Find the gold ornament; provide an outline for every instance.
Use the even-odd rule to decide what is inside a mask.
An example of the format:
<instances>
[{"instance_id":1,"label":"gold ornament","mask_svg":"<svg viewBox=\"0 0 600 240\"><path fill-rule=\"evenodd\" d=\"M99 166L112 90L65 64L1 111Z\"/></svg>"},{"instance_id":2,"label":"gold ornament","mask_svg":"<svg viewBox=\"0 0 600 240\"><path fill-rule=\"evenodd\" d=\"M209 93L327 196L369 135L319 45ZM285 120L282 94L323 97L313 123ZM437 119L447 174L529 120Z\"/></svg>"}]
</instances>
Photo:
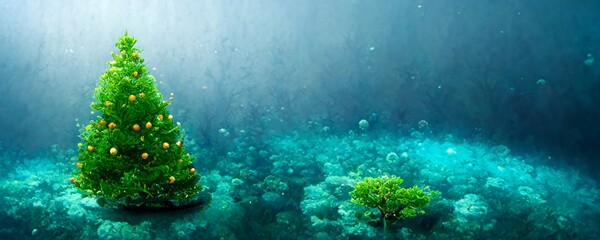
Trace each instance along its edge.
<instances>
[{"instance_id":1,"label":"gold ornament","mask_svg":"<svg viewBox=\"0 0 600 240\"><path fill-rule=\"evenodd\" d=\"M105 104L106 107L110 107L112 103L110 101L106 101Z\"/></svg>"},{"instance_id":2,"label":"gold ornament","mask_svg":"<svg viewBox=\"0 0 600 240\"><path fill-rule=\"evenodd\" d=\"M144 160L146 160L148 157L149 156L148 153L144 153L146 152L142 153L141 158Z\"/></svg>"},{"instance_id":3,"label":"gold ornament","mask_svg":"<svg viewBox=\"0 0 600 240\"><path fill-rule=\"evenodd\" d=\"M175 177L174 176L170 176L169 179L170 184L173 184L175 181Z\"/></svg>"},{"instance_id":4,"label":"gold ornament","mask_svg":"<svg viewBox=\"0 0 600 240\"><path fill-rule=\"evenodd\" d=\"M149 122L146 123L146 128L148 129L152 128L152 124Z\"/></svg>"},{"instance_id":5,"label":"gold ornament","mask_svg":"<svg viewBox=\"0 0 600 240\"><path fill-rule=\"evenodd\" d=\"M136 97L134 95L130 95L128 98L129 101L131 102L135 101Z\"/></svg>"},{"instance_id":6,"label":"gold ornament","mask_svg":"<svg viewBox=\"0 0 600 240\"><path fill-rule=\"evenodd\" d=\"M103 119L101 119L99 123L101 126L106 126L106 121Z\"/></svg>"},{"instance_id":7,"label":"gold ornament","mask_svg":"<svg viewBox=\"0 0 600 240\"><path fill-rule=\"evenodd\" d=\"M168 118L171 122L173 120L173 116L171 115L169 115Z\"/></svg>"},{"instance_id":8,"label":"gold ornament","mask_svg":"<svg viewBox=\"0 0 600 240\"><path fill-rule=\"evenodd\" d=\"M194 174L196 171L196 169L194 168L192 168L189 170L190 174Z\"/></svg>"},{"instance_id":9,"label":"gold ornament","mask_svg":"<svg viewBox=\"0 0 600 240\"><path fill-rule=\"evenodd\" d=\"M76 163L76 165L79 169L80 168L82 167L82 163L78 163L80 162Z\"/></svg>"},{"instance_id":10,"label":"gold ornament","mask_svg":"<svg viewBox=\"0 0 600 240\"><path fill-rule=\"evenodd\" d=\"M111 148L109 152L110 152L110 154L114 156L115 155L117 154L117 149L113 147L114 148Z\"/></svg>"},{"instance_id":11,"label":"gold ornament","mask_svg":"<svg viewBox=\"0 0 600 240\"><path fill-rule=\"evenodd\" d=\"M131 55L135 58L139 58L140 57L139 53L136 52Z\"/></svg>"},{"instance_id":12,"label":"gold ornament","mask_svg":"<svg viewBox=\"0 0 600 240\"><path fill-rule=\"evenodd\" d=\"M94 150L95 149L93 145L88 145L87 149L89 150L87 151L91 151L90 152Z\"/></svg>"},{"instance_id":13,"label":"gold ornament","mask_svg":"<svg viewBox=\"0 0 600 240\"><path fill-rule=\"evenodd\" d=\"M73 184L77 182L77 179L73 177L72 177L68 180Z\"/></svg>"},{"instance_id":14,"label":"gold ornament","mask_svg":"<svg viewBox=\"0 0 600 240\"><path fill-rule=\"evenodd\" d=\"M158 120L162 121L163 119L163 115L161 114L159 114L157 118L158 118Z\"/></svg>"},{"instance_id":15,"label":"gold ornament","mask_svg":"<svg viewBox=\"0 0 600 240\"><path fill-rule=\"evenodd\" d=\"M162 146L164 149L168 149L170 146L168 142L164 142L162 145Z\"/></svg>"},{"instance_id":16,"label":"gold ornament","mask_svg":"<svg viewBox=\"0 0 600 240\"><path fill-rule=\"evenodd\" d=\"M110 122L112 123L109 123L108 127L110 128L108 129L112 129L116 128L116 124L114 122Z\"/></svg>"},{"instance_id":17,"label":"gold ornament","mask_svg":"<svg viewBox=\"0 0 600 240\"><path fill-rule=\"evenodd\" d=\"M138 77L138 72L136 71L134 71L133 74L134 77Z\"/></svg>"},{"instance_id":18,"label":"gold ornament","mask_svg":"<svg viewBox=\"0 0 600 240\"><path fill-rule=\"evenodd\" d=\"M140 126L138 124L134 124L132 128L133 130L137 132L140 131Z\"/></svg>"},{"instance_id":19,"label":"gold ornament","mask_svg":"<svg viewBox=\"0 0 600 240\"><path fill-rule=\"evenodd\" d=\"M176 144L176 145L178 148L182 148L182 144L181 141L177 141Z\"/></svg>"},{"instance_id":20,"label":"gold ornament","mask_svg":"<svg viewBox=\"0 0 600 240\"><path fill-rule=\"evenodd\" d=\"M139 94L140 98L144 98L145 96L145 92L144 94L143 92Z\"/></svg>"}]
</instances>

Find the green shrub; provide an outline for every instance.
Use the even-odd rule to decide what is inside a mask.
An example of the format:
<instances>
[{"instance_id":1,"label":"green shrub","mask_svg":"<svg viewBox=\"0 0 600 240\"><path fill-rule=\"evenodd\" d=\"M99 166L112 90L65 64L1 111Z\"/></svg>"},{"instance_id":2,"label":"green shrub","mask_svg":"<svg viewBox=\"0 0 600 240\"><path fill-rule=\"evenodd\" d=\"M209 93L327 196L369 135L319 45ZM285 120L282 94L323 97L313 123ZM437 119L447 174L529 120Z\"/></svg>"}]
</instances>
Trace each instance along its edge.
<instances>
[{"instance_id":1,"label":"green shrub","mask_svg":"<svg viewBox=\"0 0 600 240\"><path fill-rule=\"evenodd\" d=\"M402 178L394 176L384 176L376 178L367 177L356 185L354 190L349 193L352 197L352 202L371 208L376 208L380 211L384 227L388 224L385 222L393 223L407 218L411 218L426 212L423 209L429 204L431 198L440 194L436 191L426 191L416 186L409 188L403 188L399 186L403 182Z\"/></svg>"}]
</instances>

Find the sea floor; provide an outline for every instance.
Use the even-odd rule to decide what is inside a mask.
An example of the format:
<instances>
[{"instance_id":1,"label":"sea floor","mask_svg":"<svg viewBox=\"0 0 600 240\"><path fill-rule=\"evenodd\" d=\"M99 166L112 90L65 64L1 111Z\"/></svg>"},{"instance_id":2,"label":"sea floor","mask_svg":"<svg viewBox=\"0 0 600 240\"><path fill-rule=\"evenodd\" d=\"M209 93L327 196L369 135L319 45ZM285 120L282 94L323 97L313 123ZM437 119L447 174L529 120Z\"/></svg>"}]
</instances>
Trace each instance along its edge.
<instances>
[{"instance_id":1,"label":"sea floor","mask_svg":"<svg viewBox=\"0 0 600 240\"><path fill-rule=\"evenodd\" d=\"M201 183L212 196L211 204L202 209L190 209L173 212L137 213L99 207L94 199L83 198L68 181L77 158L75 150L52 148L43 156L31 159L5 149L0 157L5 174L0 180L0 239L292 239L364 239L368 238L413 239L600 239L600 190L596 181L578 173L576 169L544 165L546 156L516 156L505 146L456 138L451 135L434 135L413 131L408 134L394 134L386 132L352 132L336 134L324 129L274 134L259 141L247 132L221 136L217 149L201 149L191 140L186 145L197 158L194 163L201 175ZM421 216L395 223L384 230L377 210L363 207L351 202L349 193L357 182L366 177L377 177L395 175L404 178L403 187L428 187L441 192L441 196L432 201Z\"/></svg>"}]
</instances>

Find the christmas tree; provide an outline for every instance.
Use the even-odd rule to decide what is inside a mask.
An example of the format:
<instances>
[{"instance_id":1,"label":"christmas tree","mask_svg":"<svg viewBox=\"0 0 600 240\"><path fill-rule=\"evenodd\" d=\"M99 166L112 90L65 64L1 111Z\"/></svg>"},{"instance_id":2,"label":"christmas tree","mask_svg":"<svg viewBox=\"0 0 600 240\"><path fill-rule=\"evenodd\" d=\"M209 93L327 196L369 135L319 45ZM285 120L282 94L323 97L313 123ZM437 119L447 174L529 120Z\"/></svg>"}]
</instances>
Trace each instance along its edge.
<instances>
[{"instance_id":1,"label":"christmas tree","mask_svg":"<svg viewBox=\"0 0 600 240\"><path fill-rule=\"evenodd\" d=\"M100 205L109 207L122 206L127 207L166 208L175 207L192 202L203 188L198 184L199 176L192 164L193 157L188 154L183 144L180 122L175 123L167 108L173 99L172 93L169 101L164 101L162 94L158 91L154 76L149 75L140 50L134 47L137 40L126 33L117 40L116 47L121 51L112 54L113 61L108 62L109 68L101 77L94 94L95 101L90 107L101 114L81 130L81 136L84 142L78 145L79 155L76 169L70 180L83 193L83 197L97 197Z\"/></svg>"}]
</instances>

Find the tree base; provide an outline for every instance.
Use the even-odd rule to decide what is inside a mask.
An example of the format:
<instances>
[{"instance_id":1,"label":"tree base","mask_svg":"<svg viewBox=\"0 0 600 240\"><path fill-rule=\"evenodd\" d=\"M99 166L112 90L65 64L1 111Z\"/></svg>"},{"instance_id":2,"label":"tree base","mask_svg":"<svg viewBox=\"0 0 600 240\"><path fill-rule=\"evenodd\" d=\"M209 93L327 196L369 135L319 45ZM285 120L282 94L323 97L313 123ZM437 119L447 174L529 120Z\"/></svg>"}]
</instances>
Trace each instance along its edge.
<instances>
[{"instance_id":1,"label":"tree base","mask_svg":"<svg viewBox=\"0 0 600 240\"><path fill-rule=\"evenodd\" d=\"M134 212L155 212L172 211L195 208L200 208L202 209L209 204L212 198L210 194L204 192L200 192L195 198L187 200L146 200L128 201L110 202L105 199L99 198L97 201L100 206L114 208L127 211Z\"/></svg>"}]
</instances>

